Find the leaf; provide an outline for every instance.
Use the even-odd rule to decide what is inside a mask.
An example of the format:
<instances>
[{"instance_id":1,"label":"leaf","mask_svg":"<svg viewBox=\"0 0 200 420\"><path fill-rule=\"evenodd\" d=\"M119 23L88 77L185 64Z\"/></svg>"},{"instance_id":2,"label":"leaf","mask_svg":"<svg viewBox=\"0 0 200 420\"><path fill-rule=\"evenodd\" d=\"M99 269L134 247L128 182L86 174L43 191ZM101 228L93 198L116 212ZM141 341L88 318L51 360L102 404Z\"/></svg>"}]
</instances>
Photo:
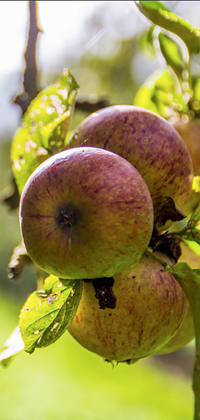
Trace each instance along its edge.
<instances>
[{"instance_id":1,"label":"leaf","mask_svg":"<svg viewBox=\"0 0 200 420\"><path fill-rule=\"evenodd\" d=\"M13 360L15 356L21 352L24 348L24 343L23 341L19 330L19 326L17 326L8 339L3 347L0 352L0 364L4 367L8 367L9 365Z\"/></svg>"},{"instance_id":2,"label":"leaf","mask_svg":"<svg viewBox=\"0 0 200 420\"><path fill-rule=\"evenodd\" d=\"M159 1L135 1L136 6L137 6L141 13L145 15L150 21L159 26L179 36L183 40L187 47L190 53L196 53L196 54L200 52L200 30L192 26L188 21L184 20L180 17L174 13L167 7Z\"/></svg>"},{"instance_id":3,"label":"leaf","mask_svg":"<svg viewBox=\"0 0 200 420\"><path fill-rule=\"evenodd\" d=\"M188 222L186 227L179 232L178 233L178 234L183 240L194 241L198 244L200 245L200 203L191 216Z\"/></svg>"},{"instance_id":4,"label":"leaf","mask_svg":"<svg viewBox=\"0 0 200 420\"><path fill-rule=\"evenodd\" d=\"M174 201L171 197L166 197L164 196L156 200L154 200L154 222L156 226L161 227L169 220L173 221L173 222L182 220L186 217L185 215L180 208L176 205Z\"/></svg>"},{"instance_id":5,"label":"leaf","mask_svg":"<svg viewBox=\"0 0 200 420\"><path fill-rule=\"evenodd\" d=\"M133 104L147 109L162 116L162 117L166 119L173 118L176 120L179 114L187 114L189 110L188 106L184 100L181 94L177 92L180 88L180 87L175 80L171 70L166 68L155 72L145 80L136 93L134 99Z\"/></svg>"},{"instance_id":6,"label":"leaf","mask_svg":"<svg viewBox=\"0 0 200 420\"><path fill-rule=\"evenodd\" d=\"M195 191L197 193L199 193L200 191L200 176L195 176L193 177L192 190Z\"/></svg>"},{"instance_id":7,"label":"leaf","mask_svg":"<svg viewBox=\"0 0 200 420\"><path fill-rule=\"evenodd\" d=\"M161 32L159 32L158 37L159 42L161 51L166 61L167 65L169 65L177 75L180 79L182 77L183 71L186 67L186 63L184 63L184 60L183 55L180 48L176 42L170 37L168 35L164 34Z\"/></svg>"},{"instance_id":8,"label":"leaf","mask_svg":"<svg viewBox=\"0 0 200 420\"><path fill-rule=\"evenodd\" d=\"M53 84L41 91L31 103L24 114L21 126L16 132L11 147L11 153L12 169L15 180L17 184L20 195L28 178L37 166L53 154L63 150L65 143L65 139L70 127L70 124L74 108L75 101L78 89L78 85L69 70L65 69L61 77Z\"/></svg>"},{"instance_id":9,"label":"leaf","mask_svg":"<svg viewBox=\"0 0 200 420\"><path fill-rule=\"evenodd\" d=\"M75 281L61 280L55 276L51 275L46 279L45 284L44 291L41 292L37 291L33 292L28 298L20 313L20 330L25 346L25 351L32 353L36 348L48 346L60 338L63 333L65 332L75 315L81 297L82 289L82 281L78 280Z\"/></svg>"},{"instance_id":10,"label":"leaf","mask_svg":"<svg viewBox=\"0 0 200 420\"><path fill-rule=\"evenodd\" d=\"M145 31L140 35L138 40L139 46L142 52L148 56L152 56L156 54L156 50L154 44L154 35L155 25L151 25L149 29L146 31Z\"/></svg>"},{"instance_id":11,"label":"leaf","mask_svg":"<svg viewBox=\"0 0 200 420\"><path fill-rule=\"evenodd\" d=\"M196 305L198 299L198 305L200 305L200 268L199 270L197 269L193 270L187 263L183 262L182 263L178 263L174 265L169 269L167 271L171 273L177 280L180 284L184 291L193 310ZM200 306L199 309L200 311Z\"/></svg>"},{"instance_id":12,"label":"leaf","mask_svg":"<svg viewBox=\"0 0 200 420\"><path fill-rule=\"evenodd\" d=\"M15 247L12 255L9 262L8 267L8 277L11 279L17 279L21 274L26 264L29 264L33 262L27 253L27 252L23 243L22 242L16 247Z\"/></svg>"},{"instance_id":13,"label":"leaf","mask_svg":"<svg viewBox=\"0 0 200 420\"><path fill-rule=\"evenodd\" d=\"M193 97L194 101L200 102L200 79L198 76L195 80L195 83L193 89Z\"/></svg>"}]
</instances>

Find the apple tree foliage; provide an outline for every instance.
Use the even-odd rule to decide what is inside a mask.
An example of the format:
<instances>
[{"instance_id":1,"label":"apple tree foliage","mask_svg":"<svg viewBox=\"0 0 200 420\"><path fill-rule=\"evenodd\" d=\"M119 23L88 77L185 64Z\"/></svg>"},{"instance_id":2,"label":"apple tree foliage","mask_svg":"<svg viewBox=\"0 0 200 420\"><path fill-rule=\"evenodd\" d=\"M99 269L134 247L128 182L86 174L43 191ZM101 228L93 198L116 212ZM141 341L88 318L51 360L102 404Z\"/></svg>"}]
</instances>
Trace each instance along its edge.
<instances>
[{"instance_id":1,"label":"apple tree foliage","mask_svg":"<svg viewBox=\"0 0 200 420\"><path fill-rule=\"evenodd\" d=\"M150 110L160 115L173 124L181 118L188 120L200 119L200 76L193 71L192 64L196 54L200 54L200 30L178 16L162 3L158 1L136 1L135 4L140 12L146 17L147 29L140 37L138 41L140 47L144 54L161 56L165 63L164 68L149 76L139 88L133 99L133 104ZM73 115L79 86L70 71L65 69L59 79L53 84L42 90L32 101L23 116L22 122L13 139L11 150L11 158L13 175L20 195L28 178L38 165L49 157L65 148ZM35 348L50 345L55 341L66 331L76 312L81 296L82 286L80 281L61 280L55 276L49 275L28 298L21 311L19 321L19 326L11 335L0 354L0 361L3 366L9 364L13 357L23 349L29 353L33 352ZM194 368L195 419L199 418L200 412L200 403L198 393L200 385L200 270L193 270L185 263L177 263L170 267L163 262L164 268L170 271L181 285L187 296L193 310L196 338L196 358ZM200 253L200 203L195 211L186 222L184 228L175 234L188 244L195 252ZM14 251L9 266L19 275L29 257L21 244ZM200 177L194 177L193 189L200 193Z\"/></svg>"}]
</instances>

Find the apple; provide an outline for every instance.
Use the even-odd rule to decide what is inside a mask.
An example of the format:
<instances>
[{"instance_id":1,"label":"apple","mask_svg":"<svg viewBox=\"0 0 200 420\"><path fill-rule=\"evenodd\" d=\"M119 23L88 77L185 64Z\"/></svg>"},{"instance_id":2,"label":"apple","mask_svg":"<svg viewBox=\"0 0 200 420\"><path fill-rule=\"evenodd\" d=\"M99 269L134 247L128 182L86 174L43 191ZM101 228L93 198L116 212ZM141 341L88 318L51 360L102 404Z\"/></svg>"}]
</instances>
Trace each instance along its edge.
<instances>
[{"instance_id":1,"label":"apple","mask_svg":"<svg viewBox=\"0 0 200 420\"><path fill-rule=\"evenodd\" d=\"M102 293L98 294L106 297L105 303L110 302L105 309L101 309L98 302L92 281L83 283L83 291L77 312L73 320L68 329L69 333L84 347L110 361L116 361L118 362L129 361L133 362L141 358L147 357L155 353L169 341L181 324L185 315L187 308L187 299L181 287L171 274L163 270L163 266L150 255L150 256L144 254L138 265L115 275L110 279L111 291L110 300L108 299L103 278L102 281Z\"/></svg>"},{"instance_id":2,"label":"apple","mask_svg":"<svg viewBox=\"0 0 200 420\"><path fill-rule=\"evenodd\" d=\"M195 335L193 316L191 308L188 302L188 307L185 316L181 325L177 331L176 335L173 337L171 339L163 348L159 350L157 354L165 354L173 352L180 349L188 344L194 339Z\"/></svg>"},{"instance_id":3,"label":"apple","mask_svg":"<svg viewBox=\"0 0 200 420\"><path fill-rule=\"evenodd\" d=\"M200 176L200 120L196 119L189 121L185 122L185 123L180 121L173 124L174 128L176 129L183 139L187 146L191 155L194 171L194 176Z\"/></svg>"},{"instance_id":4,"label":"apple","mask_svg":"<svg viewBox=\"0 0 200 420\"><path fill-rule=\"evenodd\" d=\"M192 310L188 302L188 307L184 318L182 323L175 336L157 353L159 354L163 354L172 352L177 350L188 344L195 338L195 333ZM185 243L181 242L181 249L182 253L180 258L178 262L187 262L192 269L200 269L200 256L196 255Z\"/></svg>"},{"instance_id":5,"label":"apple","mask_svg":"<svg viewBox=\"0 0 200 420\"><path fill-rule=\"evenodd\" d=\"M153 206L150 194L145 182L137 170L126 160L114 153L93 147L84 149L80 147L58 153L45 161L32 174L25 185L20 202L20 224L22 236L27 252L35 264L49 273L63 278L74 279L108 277L138 263L147 247L150 240L153 228Z\"/></svg>"},{"instance_id":6,"label":"apple","mask_svg":"<svg viewBox=\"0 0 200 420\"><path fill-rule=\"evenodd\" d=\"M176 205L184 211L184 206L188 200L192 189L193 167L191 157L186 144L174 128L165 119L150 111L136 106L128 105L109 106L90 115L75 129L70 138L67 147L70 148L80 146L90 146L99 147L114 152L126 159L139 171L146 183L151 194L153 202L163 196L171 197L175 201Z\"/></svg>"}]
</instances>

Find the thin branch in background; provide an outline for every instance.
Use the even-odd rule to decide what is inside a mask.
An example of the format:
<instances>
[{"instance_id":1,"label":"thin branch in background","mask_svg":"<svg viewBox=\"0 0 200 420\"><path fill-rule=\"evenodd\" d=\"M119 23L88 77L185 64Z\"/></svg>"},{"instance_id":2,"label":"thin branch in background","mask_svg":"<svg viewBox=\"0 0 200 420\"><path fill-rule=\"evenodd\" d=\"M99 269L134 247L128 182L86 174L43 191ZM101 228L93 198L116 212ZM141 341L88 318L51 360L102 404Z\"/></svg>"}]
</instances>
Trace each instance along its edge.
<instances>
[{"instance_id":1,"label":"thin branch in background","mask_svg":"<svg viewBox=\"0 0 200 420\"><path fill-rule=\"evenodd\" d=\"M37 87L37 43L38 35L41 31L38 22L38 8L37 1L28 1L29 15L29 27L26 46L24 53L24 61L25 63L23 75L23 92L17 95L13 101L15 104L19 105L22 111L23 115L30 103L35 97L39 91ZM12 210L18 208L19 202L19 195L16 183L12 175L12 191L10 192L5 191L3 195L2 201Z\"/></svg>"},{"instance_id":2,"label":"thin branch in background","mask_svg":"<svg viewBox=\"0 0 200 420\"><path fill-rule=\"evenodd\" d=\"M37 47L38 33L42 32L39 26L38 21L38 8L37 1L28 1L29 13L29 28L27 42L24 54L24 58L25 64L23 76L23 92L15 97L13 102L18 105L21 107L23 115L30 103L35 97L39 91L37 85Z\"/></svg>"},{"instance_id":3,"label":"thin branch in background","mask_svg":"<svg viewBox=\"0 0 200 420\"><path fill-rule=\"evenodd\" d=\"M109 99L107 98L100 98L90 99L90 97L86 99L79 99L76 101L75 108L77 110L79 110L91 113L98 111L98 110L109 106L112 105Z\"/></svg>"}]
</instances>

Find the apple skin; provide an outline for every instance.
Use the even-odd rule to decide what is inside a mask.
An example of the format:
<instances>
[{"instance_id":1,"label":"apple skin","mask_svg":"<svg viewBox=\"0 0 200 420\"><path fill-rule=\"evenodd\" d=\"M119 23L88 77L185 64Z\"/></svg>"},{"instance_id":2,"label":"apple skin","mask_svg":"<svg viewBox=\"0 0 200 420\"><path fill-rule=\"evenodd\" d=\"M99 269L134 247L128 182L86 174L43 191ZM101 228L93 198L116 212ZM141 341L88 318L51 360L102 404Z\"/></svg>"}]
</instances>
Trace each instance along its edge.
<instances>
[{"instance_id":1,"label":"apple skin","mask_svg":"<svg viewBox=\"0 0 200 420\"><path fill-rule=\"evenodd\" d=\"M77 312L73 320L68 329L69 333L84 347L110 361L115 361L120 362L140 359L154 354L168 342L182 323L187 307L187 299L182 289L179 284L170 273L163 271L163 266L151 256L143 255L142 259L136 267L127 270L114 276L113 292L116 298L116 307L113 309L100 309L95 294L93 287L91 282L84 282L83 287L83 292Z\"/></svg>"},{"instance_id":2,"label":"apple skin","mask_svg":"<svg viewBox=\"0 0 200 420\"><path fill-rule=\"evenodd\" d=\"M182 208L187 202L191 192L193 175L193 167L191 157L187 147L184 141L174 128L165 119L150 111L136 106L128 105L117 105L108 107L100 110L87 117L72 134L68 143L68 148L80 146L90 146L99 147L116 153L128 160L140 173L145 181L151 194L153 202L161 196L167 196L172 198L178 207Z\"/></svg>"},{"instance_id":3,"label":"apple skin","mask_svg":"<svg viewBox=\"0 0 200 420\"><path fill-rule=\"evenodd\" d=\"M191 155L192 161L193 162L194 176L200 176L200 120L192 120L185 123L182 122L178 122L173 125L175 129L176 129L183 139L187 146Z\"/></svg>"},{"instance_id":4,"label":"apple skin","mask_svg":"<svg viewBox=\"0 0 200 420\"><path fill-rule=\"evenodd\" d=\"M111 152L96 148L77 148L58 153L47 160L36 169L27 182L22 194L20 204L20 225L23 240L28 253L36 265L48 272L62 278L74 279L108 277L138 263L149 243L153 228L153 206L150 194L145 182L139 173L131 164L121 157Z\"/></svg>"},{"instance_id":5,"label":"apple skin","mask_svg":"<svg viewBox=\"0 0 200 420\"><path fill-rule=\"evenodd\" d=\"M178 330L176 335L173 337L171 339L163 348L159 350L157 354L167 354L176 351L190 343L194 338L195 337L195 333L193 320L193 316L191 308L188 303L188 307L185 316L181 325Z\"/></svg>"},{"instance_id":6,"label":"apple skin","mask_svg":"<svg viewBox=\"0 0 200 420\"><path fill-rule=\"evenodd\" d=\"M188 302L188 307L184 318L182 323L175 336L157 353L160 354L166 354L177 350L187 345L195 338L195 333L192 310ZM182 254L178 262L187 262L192 269L200 269L200 256L197 256L187 245L182 242L181 247Z\"/></svg>"}]
</instances>

